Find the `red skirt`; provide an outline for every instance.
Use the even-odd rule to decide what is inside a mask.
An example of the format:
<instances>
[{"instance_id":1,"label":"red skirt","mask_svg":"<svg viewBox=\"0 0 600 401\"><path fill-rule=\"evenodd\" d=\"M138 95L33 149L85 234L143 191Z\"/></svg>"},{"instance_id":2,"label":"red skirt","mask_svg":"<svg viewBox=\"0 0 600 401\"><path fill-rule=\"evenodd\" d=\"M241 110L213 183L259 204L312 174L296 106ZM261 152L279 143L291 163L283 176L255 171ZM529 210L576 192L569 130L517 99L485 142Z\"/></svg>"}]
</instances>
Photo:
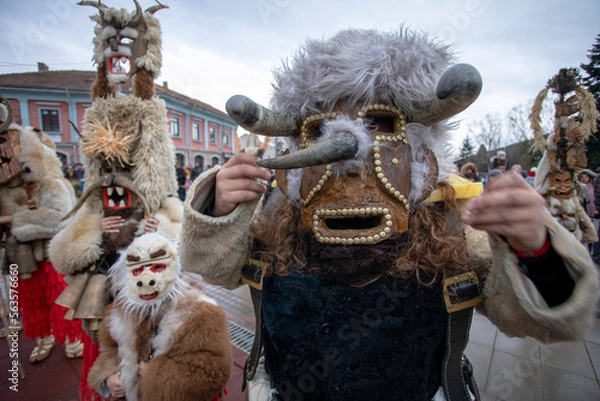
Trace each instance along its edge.
<instances>
[{"instance_id":1,"label":"red skirt","mask_svg":"<svg viewBox=\"0 0 600 401\"><path fill-rule=\"evenodd\" d=\"M44 337L50 335L54 335L56 341L59 345L64 343L67 335L71 341L82 337L82 330L80 321L65 320L64 316L68 309L54 303L57 298L67 285L62 275L55 270L51 263L44 261L38 263L38 268L30 278L24 279L19 278L17 289L19 297L18 301L20 314L22 319L25 336L32 339Z\"/></svg>"}]
</instances>

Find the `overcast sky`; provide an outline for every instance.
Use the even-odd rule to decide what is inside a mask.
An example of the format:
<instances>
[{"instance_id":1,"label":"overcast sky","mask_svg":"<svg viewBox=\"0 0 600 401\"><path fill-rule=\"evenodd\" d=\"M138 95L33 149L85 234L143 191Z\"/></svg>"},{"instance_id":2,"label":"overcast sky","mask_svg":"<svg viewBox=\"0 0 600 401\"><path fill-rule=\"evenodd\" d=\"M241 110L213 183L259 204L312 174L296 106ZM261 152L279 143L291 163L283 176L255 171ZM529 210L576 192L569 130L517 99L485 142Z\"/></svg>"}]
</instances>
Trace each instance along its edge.
<instances>
[{"instance_id":1,"label":"overcast sky","mask_svg":"<svg viewBox=\"0 0 600 401\"><path fill-rule=\"evenodd\" d=\"M587 55L600 31L600 0L511 0L503 1L481 0L343 0L161 0L171 8L153 14L160 20L163 31L163 68L157 82L167 81L170 88L224 110L227 99L238 92L268 106L271 94L272 72L308 38L326 38L346 27L395 31L402 24L456 45L457 60L475 65L483 77L483 90L478 100L467 110L457 116L463 122L456 134L456 147L460 146L469 122L483 119L488 114L497 114L504 118L512 107L530 102L560 68L575 67L588 62ZM91 70L93 24L89 17L97 9L76 5L76 0L0 0L0 25L3 31L0 46L0 73L35 71L39 60L54 70ZM102 3L116 8L135 9L133 0L106 0ZM144 9L155 4L152 0L138 0Z\"/></svg>"}]
</instances>

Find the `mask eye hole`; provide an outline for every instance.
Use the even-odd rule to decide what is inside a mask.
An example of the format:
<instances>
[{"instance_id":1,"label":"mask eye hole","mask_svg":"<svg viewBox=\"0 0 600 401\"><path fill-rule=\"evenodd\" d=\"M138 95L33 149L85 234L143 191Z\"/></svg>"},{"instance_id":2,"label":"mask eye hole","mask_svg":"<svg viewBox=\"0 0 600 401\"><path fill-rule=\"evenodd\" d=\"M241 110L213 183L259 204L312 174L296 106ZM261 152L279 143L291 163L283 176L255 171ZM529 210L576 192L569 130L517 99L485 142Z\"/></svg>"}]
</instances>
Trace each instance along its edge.
<instances>
[{"instance_id":1,"label":"mask eye hole","mask_svg":"<svg viewBox=\"0 0 600 401\"><path fill-rule=\"evenodd\" d=\"M158 273L162 272L166 270L166 265L164 264L155 264L149 269L154 273Z\"/></svg>"},{"instance_id":2,"label":"mask eye hole","mask_svg":"<svg viewBox=\"0 0 600 401\"><path fill-rule=\"evenodd\" d=\"M324 134L322 121L315 121L315 122L307 126L306 131L306 136L307 140L314 142L318 141L319 139L323 137Z\"/></svg>"},{"instance_id":3,"label":"mask eye hole","mask_svg":"<svg viewBox=\"0 0 600 401\"><path fill-rule=\"evenodd\" d=\"M122 37L120 43L123 45L129 46L134 43L134 39L127 37Z\"/></svg>"},{"instance_id":4,"label":"mask eye hole","mask_svg":"<svg viewBox=\"0 0 600 401\"><path fill-rule=\"evenodd\" d=\"M395 133L394 125L395 127L395 118L391 116L366 116L370 121L370 123L374 128L376 132L385 133Z\"/></svg>"},{"instance_id":5,"label":"mask eye hole","mask_svg":"<svg viewBox=\"0 0 600 401\"><path fill-rule=\"evenodd\" d=\"M137 268L136 268L132 270L132 274L135 276L138 276L143 273L144 269L144 267L139 267Z\"/></svg>"}]
</instances>

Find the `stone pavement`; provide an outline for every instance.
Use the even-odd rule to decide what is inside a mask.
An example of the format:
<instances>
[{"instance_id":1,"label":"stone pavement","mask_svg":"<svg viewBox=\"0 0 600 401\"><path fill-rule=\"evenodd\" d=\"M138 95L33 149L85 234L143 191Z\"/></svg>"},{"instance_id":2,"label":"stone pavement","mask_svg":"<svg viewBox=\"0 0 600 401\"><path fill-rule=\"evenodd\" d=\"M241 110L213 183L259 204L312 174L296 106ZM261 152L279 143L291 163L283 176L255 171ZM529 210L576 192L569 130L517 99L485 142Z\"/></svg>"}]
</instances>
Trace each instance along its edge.
<instances>
[{"instance_id":1,"label":"stone pavement","mask_svg":"<svg viewBox=\"0 0 600 401\"><path fill-rule=\"evenodd\" d=\"M585 339L581 341L544 345L530 338L522 339L509 338L501 333L483 316L475 314L471 335L471 340L466 353L474 367L476 379L482 393L482 401L600 401L600 318L596 319L594 326ZM35 342L19 336L19 352L26 377L19 380L19 394L8 389L11 383L7 381L10 365L9 350L6 340L0 341L0 401L75 401L79 399L78 394L81 360L67 360L63 348L56 348L48 359L41 364L33 365L26 360ZM214 298L227 312L230 323L235 361L225 401L244 400L241 391L242 370L247 351L251 344L254 321L248 289L244 287L231 291L205 284L205 291Z\"/></svg>"}]
</instances>

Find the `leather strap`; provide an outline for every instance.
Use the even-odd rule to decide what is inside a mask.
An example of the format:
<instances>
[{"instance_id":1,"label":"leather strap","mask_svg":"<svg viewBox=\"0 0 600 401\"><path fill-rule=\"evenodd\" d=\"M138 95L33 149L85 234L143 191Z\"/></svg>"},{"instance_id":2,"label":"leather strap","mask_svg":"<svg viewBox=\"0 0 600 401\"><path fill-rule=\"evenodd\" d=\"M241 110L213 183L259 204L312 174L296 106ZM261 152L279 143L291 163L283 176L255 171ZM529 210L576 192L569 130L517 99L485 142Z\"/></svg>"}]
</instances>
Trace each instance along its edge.
<instances>
[{"instance_id":1,"label":"leather strap","mask_svg":"<svg viewBox=\"0 0 600 401\"><path fill-rule=\"evenodd\" d=\"M442 385L444 392L447 401L471 401L468 390L468 386L464 379L462 366L463 360L463 353L468 341L469 331L472 319L473 308L468 308L457 312L449 313L447 322L446 349L442 367Z\"/></svg>"},{"instance_id":2,"label":"leather strap","mask_svg":"<svg viewBox=\"0 0 600 401\"><path fill-rule=\"evenodd\" d=\"M252 348L244 366L244 380L242 382L242 392L246 390L247 382L252 380L256 372L258 364L262 351L262 309L261 305L262 297L262 280L264 276L265 269L257 264L253 263L249 260L242 269L242 275L245 282L249 284L249 288L255 317L255 334Z\"/></svg>"},{"instance_id":3,"label":"leather strap","mask_svg":"<svg viewBox=\"0 0 600 401\"><path fill-rule=\"evenodd\" d=\"M446 336L446 348L442 368L442 387L447 401L470 401L469 388L479 401L478 391L472 375L472 367L464 355L464 351L468 342L474 307L482 301L482 294L478 279L474 272L465 272L465 273L446 279L443 285L443 292L448 313Z\"/></svg>"}]
</instances>

